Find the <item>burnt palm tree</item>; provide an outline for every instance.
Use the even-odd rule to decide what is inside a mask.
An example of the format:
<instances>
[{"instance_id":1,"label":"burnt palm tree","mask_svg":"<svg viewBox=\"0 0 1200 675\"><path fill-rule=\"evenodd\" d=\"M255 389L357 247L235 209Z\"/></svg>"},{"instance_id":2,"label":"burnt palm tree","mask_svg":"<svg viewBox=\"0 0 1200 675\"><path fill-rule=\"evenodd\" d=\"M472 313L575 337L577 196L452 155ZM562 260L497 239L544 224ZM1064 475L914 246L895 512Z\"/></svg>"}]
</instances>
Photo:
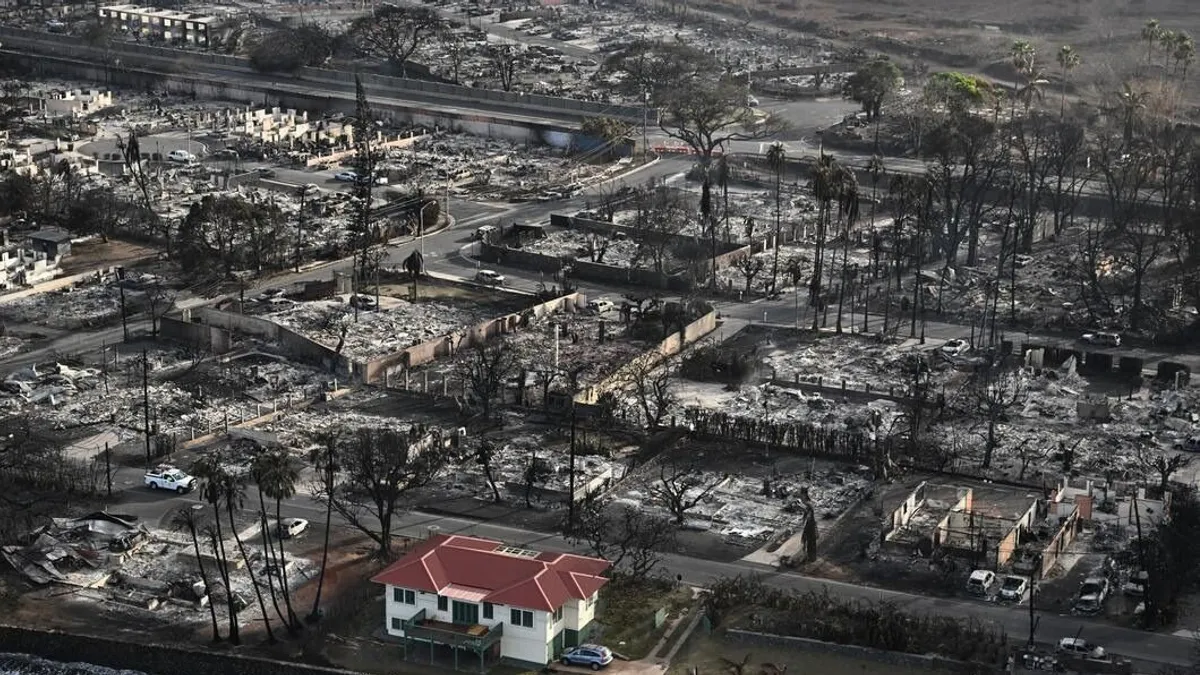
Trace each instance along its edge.
<instances>
[{"instance_id":1,"label":"burnt palm tree","mask_svg":"<svg viewBox=\"0 0 1200 675\"><path fill-rule=\"evenodd\" d=\"M781 197L782 177L786 160L786 152L782 143L776 142L767 148L766 157L767 162L773 171L775 180L775 223L773 249L772 278L770 288L770 295L776 293L779 269L779 251L781 235Z\"/></svg>"},{"instance_id":2,"label":"burnt palm tree","mask_svg":"<svg viewBox=\"0 0 1200 675\"><path fill-rule=\"evenodd\" d=\"M310 454L310 460L321 474L326 510L322 556L317 588L312 609L307 618L310 622L318 621L321 615L320 605L327 566L330 541L331 523L334 495L334 487L337 470L337 449L339 438L335 430L320 433L316 438L317 442Z\"/></svg>"},{"instance_id":3,"label":"burnt palm tree","mask_svg":"<svg viewBox=\"0 0 1200 675\"><path fill-rule=\"evenodd\" d=\"M260 454L253 466L253 475L258 488L260 503L265 517L264 497L274 501L275 511L275 522L278 528L282 524L281 511L281 502L295 496L298 473L291 461L290 456L280 449ZM287 610L287 625L290 631L294 631L300 626L291 603L290 592L284 547L284 537L281 529L278 538L278 562L281 573L281 588ZM269 549L270 533L268 527L264 532L264 543Z\"/></svg>"},{"instance_id":4,"label":"burnt palm tree","mask_svg":"<svg viewBox=\"0 0 1200 675\"><path fill-rule=\"evenodd\" d=\"M229 640L231 644L240 645L240 634L238 620L238 610L229 577L227 552L225 548L221 522L221 508L225 495L225 485L228 475L218 452L200 457L191 468L190 473L200 481L200 498L212 508L212 525L210 538L218 561L218 569L224 586L229 620Z\"/></svg>"},{"instance_id":5,"label":"burnt palm tree","mask_svg":"<svg viewBox=\"0 0 1200 675\"><path fill-rule=\"evenodd\" d=\"M255 576L251 562L242 539L237 530L236 513L244 507L245 497L245 482L242 477L223 471L224 478L221 484L226 515L236 544L244 562L258 603L268 638L269 643L274 644L276 640L260 586Z\"/></svg>"},{"instance_id":6,"label":"burnt palm tree","mask_svg":"<svg viewBox=\"0 0 1200 675\"><path fill-rule=\"evenodd\" d=\"M859 212L859 188L856 176L852 170L839 166L836 176L839 219L843 224L842 236L843 242L843 252L838 293L838 311L836 319L836 332L841 333L843 328L843 305L846 298L844 290L847 283L848 253L851 230L857 221Z\"/></svg>"},{"instance_id":7,"label":"burnt palm tree","mask_svg":"<svg viewBox=\"0 0 1200 675\"><path fill-rule=\"evenodd\" d=\"M184 505L173 511L170 522L171 529L178 531L187 531L192 541L201 579L209 598L208 606L212 625L212 643L220 643L223 639L221 634L214 604L212 600L213 587L210 581L204 562L200 546L200 532L206 527L193 505Z\"/></svg>"},{"instance_id":8,"label":"burnt palm tree","mask_svg":"<svg viewBox=\"0 0 1200 675\"><path fill-rule=\"evenodd\" d=\"M1080 65L1081 61L1080 55L1069 45L1063 45L1058 52L1056 57L1061 70L1061 75L1062 79L1060 97L1060 123L1065 117L1065 100L1068 77L1070 72Z\"/></svg>"},{"instance_id":9,"label":"burnt palm tree","mask_svg":"<svg viewBox=\"0 0 1200 675\"><path fill-rule=\"evenodd\" d=\"M824 270L824 255L826 234L835 187L833 179L835 159L821 151L814 169L811 181L812 191L818 203L817 239L814 254L814 266L812 278L810 282L810 305L818 309L821 302L822 286L822 277ZM819 327L819 311L814 311L811 329L816 331Z\"/></svg>"}]
</instances>

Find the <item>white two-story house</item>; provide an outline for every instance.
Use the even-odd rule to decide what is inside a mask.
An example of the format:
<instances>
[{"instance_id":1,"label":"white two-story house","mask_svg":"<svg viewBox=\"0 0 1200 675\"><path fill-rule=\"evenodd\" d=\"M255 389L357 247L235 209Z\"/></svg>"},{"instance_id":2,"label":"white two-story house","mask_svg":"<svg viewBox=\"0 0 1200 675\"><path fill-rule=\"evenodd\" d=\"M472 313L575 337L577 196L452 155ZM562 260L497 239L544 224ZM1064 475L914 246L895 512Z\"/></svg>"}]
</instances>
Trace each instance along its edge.
<instances>
[{"instance_id":1,"label":"white two-story house","mask_svg":"<svg viewBox=\"0 0 1200 675\"><path fill-rule=\"evenodd\" d=\"M547 666L565 648L585 642L591 633L599 589L608 581L602 575L611 565L605 560L577 555L523 550L490 540L457 535L434 535L372 579L386 587L385 617L387 633L404 640L406 658L432 659L437 652L465 665L478 663L481 668L503 660L523 665Z\"/></svg>"}]
</instances>

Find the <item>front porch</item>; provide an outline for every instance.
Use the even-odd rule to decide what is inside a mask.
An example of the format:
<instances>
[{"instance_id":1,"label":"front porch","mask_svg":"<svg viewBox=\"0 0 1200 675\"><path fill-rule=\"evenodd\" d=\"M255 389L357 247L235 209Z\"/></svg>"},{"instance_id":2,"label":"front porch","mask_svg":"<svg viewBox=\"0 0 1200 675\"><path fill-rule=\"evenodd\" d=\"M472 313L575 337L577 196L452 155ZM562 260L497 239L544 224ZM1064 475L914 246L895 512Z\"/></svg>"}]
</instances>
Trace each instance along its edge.
<instances>
[{"instance_id":1,"label":"front porch","mask_svg":"<svg viewBox=\"0 0 1200 675\"><path fill-rule=\"evenodd\" d=\"M402 623L404 656L405 660L420 660L436 666L440 660L443 665L452 665L455 671L462 670L460 664L467 667L468 672L474 669L474 661L478 660L478 673L484 673L500 661L500 643L503 633L503 623L490 628L479 624L455 624L426 619L425 609L421 609L412 617ZM465 660L472 663L461 663Z\"/></svg>"}]
</instances>

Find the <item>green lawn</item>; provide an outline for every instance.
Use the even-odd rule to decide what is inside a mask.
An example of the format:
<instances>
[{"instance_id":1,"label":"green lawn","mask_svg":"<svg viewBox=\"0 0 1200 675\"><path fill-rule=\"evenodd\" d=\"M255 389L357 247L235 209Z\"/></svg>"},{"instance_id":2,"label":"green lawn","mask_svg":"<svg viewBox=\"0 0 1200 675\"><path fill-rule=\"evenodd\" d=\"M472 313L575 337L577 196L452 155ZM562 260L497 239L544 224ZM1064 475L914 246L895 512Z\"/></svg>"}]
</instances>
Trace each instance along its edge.
<instances>
[{"instance_id":1,"label":"green lawn","mask_svg":"<svg viewBox=\"0 0 1200 675\"><path fill-rule=\"evenodd\" d=\"M611 649L631 659L640 659L646 657L662 636L668 625L691 605L692 592L689 587L660 582L636 582L617 579L601 590L597 612L597 620L601 626L600 640ZM654 628L655 613L664 606L668 611L667 618L660 627Z\"/></svg>"}]
</instances>

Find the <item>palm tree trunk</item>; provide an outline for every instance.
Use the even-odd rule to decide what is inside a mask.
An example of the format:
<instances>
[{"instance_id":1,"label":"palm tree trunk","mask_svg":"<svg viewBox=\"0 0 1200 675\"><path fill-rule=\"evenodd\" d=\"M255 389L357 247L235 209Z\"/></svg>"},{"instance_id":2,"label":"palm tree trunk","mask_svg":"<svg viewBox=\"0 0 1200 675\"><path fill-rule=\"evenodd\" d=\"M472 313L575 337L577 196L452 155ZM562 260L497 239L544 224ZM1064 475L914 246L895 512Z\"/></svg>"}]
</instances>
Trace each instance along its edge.
<instances>
[{"instance_id":1,"label":"palm tree trunk","mask_svg":"<svg viewBox=\"0 0 1200 675\"><path fill-rule=\"evenodd\" d=\"M781 167L776 166L775 203L775 225L774 234L771 291L773 296L778 290L777 285L779 266L779 253L781 234Z\"/></svg>"},{"instance_id":2,"label":"palm tree trunk","mask_svg":"<svg viewBox=\"0 0 1200 675\"><path fill-rule=\"evenodd\" d=\"M214 605L212 599L212 587L203 560L199 542L199 536L194 523L189 523L189 530L192 540L200 574L205 587L205 591L208 595L208 603L212 625L213 634L212 643L218 643L222 641L219 625Z\"/></svg>"},{"instance_id":3,"label":"palm tree trunk","mask_svg":"<svg viewBox=\"0 0 1200 675\"><path fill-rule=\"evenodd\" d=\"M223 582L225 586L227 606L229 618L229 639L231 644L240 646L240 634L238 620L238 613L228 570L228 559L224 544L219 507L213 503L215 528L214 539L214 552L218 553L220 570Z\"/></svg>"},{"instance_id":4,"label":"palm tree trunk","mask_svg":"<svg viewBox=\"0 0 1200 675\"><path fill-rule=\"evenodd\" d=\"M334 476L333 475L332 464L327 468L326 487L327 494L326 507L326 518L321 566L319 574L317 590L314 599L313 606L308 618L311 623L320 619L320 604L327 567L331 528L332 503L333 497L332 493ZM333 462L332 458L327 458L327 462Z\"/></svg>"},{"instance_id":5,"label":"palm tree trunk","mask_svg":"<svg viewBox=\"0 0 1200 675\"><path fill-rule=\"evenodd\" d=\"M276 591L271 569L275 564L274 546L271 541L270 528L265 510L260 510L260 526L263 542L263 548L267 566L266 574L270 596L277 616L288 628L290 633L291 628L280 605ZM260 495L260 504L262 500Z\"/></svg>"},{"instance_id":6,"label":"palm tree trunk","mask_svg":"<svg viewBox=\"0 0 1200 675\"><path fill-rule=\"evenodd\" d=\"M227 500L227 513L232 533L247 570L260 610L269 641L273 645L276 641L261 590L253 572L253 567L246 552L244 544L237 531L232 502Z\"/></svg>"},{"instance_id":7,"label":"palm tree trunk","mask_svg":"<svg viewBox=\"0 0 1200 675\"><path fill-rule=\"evenodd\" d=\"M287 572L287 566L284 548L284 538L279 535L278 544L279 563L281 575L281 586L287 612L287 623L290 630L295 631L299 629L300 623L292 606L290 594L291 590ZM275 509L276 521L277 524L281 522L281 499L276 499Z\"/></svg>"}]
</instances>

